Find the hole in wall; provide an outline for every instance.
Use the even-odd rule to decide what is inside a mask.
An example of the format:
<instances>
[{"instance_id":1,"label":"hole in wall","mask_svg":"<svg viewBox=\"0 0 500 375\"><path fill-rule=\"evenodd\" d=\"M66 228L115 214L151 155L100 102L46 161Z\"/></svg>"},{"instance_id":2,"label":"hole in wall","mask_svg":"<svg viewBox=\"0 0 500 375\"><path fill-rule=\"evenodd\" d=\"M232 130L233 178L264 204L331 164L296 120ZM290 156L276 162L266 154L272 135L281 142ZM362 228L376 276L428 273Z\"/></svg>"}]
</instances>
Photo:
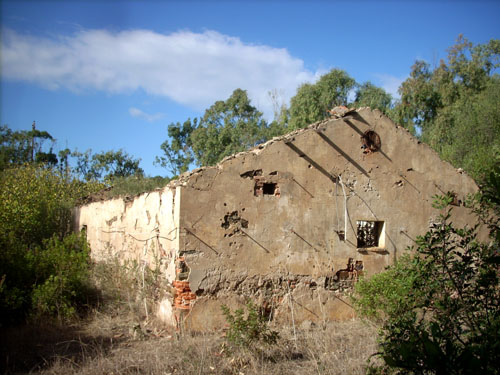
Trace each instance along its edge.
<instances>
[{"instance_id":1,"label":"hole in wall","mask_svg":"<svg viewBox=\"0 0 500 375\"><path fill-rule=\"evenodd\" d=\"M382 221L373 221L357 220L357 248L381 248L385 247L385 223Z\"/></svg>"},{"instance_id":2,"label":"hole in wall","mask_svg":"<svg viewBox=\"0 0 500 375\"><path fill-rule=\"evenodd\" d=\"M275 195L276 187L277 189L277 184L275 183L264 183L263 186L263 194L266 195Z\"/></svg>"},{"instance_id":3,"label":"hole in wall","mask_svg":"<svg viewBox=\"0 0 500 375\"><path fill-rule=\"evenodd\" d=\"M256 179L255 181L254 190L254 196L272 195L273 196L279 197L280 195L280 189L277 183L271 182L266 182L260 179Z\"/></svg>"},{"instance_id":4,"label":"hole in wall","mask_svg":"<svg viewBox=\"0 0 500 375\"><path fill-rule=\"evenodd\" d=\"M245 178L252 178L256 176L261 176L262 174L262 169L259 169L255 170L250 170L245 172L241 174L240 173L240 177Z\"/></svg>"},{"instance_id":5,"label":"hole in wall","mask_svg":"<svg viewBox=\"0 0 500 375\"><path fill-rule=\"evenodd\" d=\"M84 237L86 240L87 238L87 225L82 225L81 230L80 228L80 232Z\"/></svg>"},{"instance_id":6,"label":"hole in wall","mask_svg":"<svg viewBox=\"0 0 500 375\"><path fill-rule=\"evenodd\" d=\"M379 136L376 132L372 130L369 130L365 132L361 138L362 144L361 148L363 149L363 153L367 154L370 153L375 152L379 150L381 146L381 141Z\"/></svg>"}]
</instances>

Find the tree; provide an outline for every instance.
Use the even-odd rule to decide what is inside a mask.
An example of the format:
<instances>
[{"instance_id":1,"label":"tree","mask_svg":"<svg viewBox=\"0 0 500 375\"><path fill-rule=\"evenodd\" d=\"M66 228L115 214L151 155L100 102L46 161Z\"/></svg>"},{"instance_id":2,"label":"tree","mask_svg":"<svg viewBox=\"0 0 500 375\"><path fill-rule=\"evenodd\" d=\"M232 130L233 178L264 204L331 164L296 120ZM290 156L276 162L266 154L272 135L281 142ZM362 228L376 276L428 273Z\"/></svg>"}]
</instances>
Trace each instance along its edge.
<instances>
[{"instance_id":1,"label":"tree","mask_svg":"<svg viewBox=\"0 0 500 375\"><path fill-rule=\"evenodd\" d=\"M45 142L50 140L52 146L55 140L48 132L35 129L35 123L33 123L33 127L31 131L13 131L6 125L0 126L0 170L13 166L18 166L27 163L36 163L52 165L53 166L57 164L57 157L53 152L51 146L47 152L43 151Z\"/></svg>"},{"instance_id":2,"label":"tree","mask_svg":"<svg viewBox=\"0 0 500 375\"><path fill-rule=\"evenodd\" d=\"M205 111L204 117L200 120L199 125L193 132L191 137L192 147L198 165L213 165L225 157L237 152L245 150L266 140L266 135L267 125L261 112L251 105L246 90L236 89L226 101L218 101Z\"/></svg>"},{"instance_id":3,"label":"tree","mask_svg":"<svg viewBox=\"0 0 500 375\"><path fill-rule=\"evenodd\" d=\"M155 164L159 165L165 168L169 168L174 175L178 175L188 170L190 165L194 162L194 157L192 148L191 135L196 128L198 119L196 117L192 123L190 118L181 125L179 122L175 123L171 123L168 127L168 135L170 139L162 143L160 147L164 154L164 156L156 156Z\"/></svg>"},{"instance_id":4,"label":"tree","mask_svg":"<svg viewBox=\"0 0 500 375\"><path fill-rule=\"evenodd\" d=\"M289 123L289 112L286 104L283 97L283 93L277 90L278 89L274 89L270 91L269 90L268 94L272 104L273 108L273 113L274 117L272 122L268 126L267 134L266 138L268 139L285 134L289 131L288 125Z\"/></svg>"},{"instance_id":5,"label":"tree","mask_svg":"<svg viewBox=\"0 0 500 375\"><path fill-rule=\"evenodd\" d=\"M203 117L192 121L188 119L182 126L178 123L169 125L168 132L170 139L164 142L161 147L165 156L157 157L156 162L165 167L170 166L172 173L180 173L186 170L193 161L198 165L214 165L225 157L253 146L266 140L269 135L269 130L261 112L252 106L245 90L236 89L226 101L218 101L206 110Z\"/></svg>"},{"instance_id":6,"label":"tree","mask_svg":"<svg viewBox=\"0 0 500 375\"><path fill-rule=\"evenodd\" d=\"M462 36L459 36L456 44L449 49L447 61L442 60L435 69L431 69L430 65L422 61L417 61L413 67L410 76L400 87L401 99L392 112L395 121L413 131L438 152L442 158L452 163L457 167L462 167L477 179L481 179L488 173L498 152L500 123L498 114L500 110L499 91L499 77L495 70L500 66L500 40L492 40L485 44L474 45Z\"/></svg>"},{"instance_id":7,"label":"tree","mask_svg":"<svg viewBox=\"0 0 500 375\"><path fill-rule=\"evenodd\" d=\"M385 91L385 90L374 85L370 82L366 82L357 87L355 95L355 100L353 104L356 107L360 107L367 106L373 109L378 109L387 115L391 108L392 100L392 96Z\"/></svg>"},{"instance_id":8,"label":"tree","mask_svg":"<svg viewBox=\"0 0 500 375\"><path fill-rule=\"evenodd\" d=\"M490 243L480 243L477 238L477 227L456 228L450 221L451 209L447 208L441 216L441 223L418 238L416 247L411 249L413 253L394 265L386 272L361 281L356 288L358 295L354 302L362 315L379 318L382 323L379 355L385 364L372 367L372 373L417 374L458 374L497 373L500 360L500 275L497 268L500 263L500 228L497 216L486 215L491 237ZM487 208L500 215L500 167L492 175L493 179L482 198L483 210ZM438 199L438 207L445 208L454 198L450 194ZM384 284L389 281L390 287Z\"/></svg>"},{"instance_id":9,"label":"tree","mask_svg":"<svg viewBox=\"0 0 500 375\"><path fill-rule=\"evenodd\" d=\"M476 180L482 181L495 165L499 163L500 147L500 77L494 75L480 92L463 95L452 104L439 110L439 114L435 119L431 128L422 134L422 138L438 152L442 158L450 162L457 167L461 167L470 173Z\"/></svg>"},{"instance_id":10,"label":"tree","mask_svg":"<svg viewBox=\"0 0 500 375\"><path fill-rule=\"evenodd\" d=\"M314 84L307 83L303 84L299 87L295 96L291 98L290 109L290 129L296 129L301 128L307 125L325 118L328 110L336 106L348 104L348 95L355 85L355 80L348 75L345 71L338 69L332 69L330 72L324 75Z\"/></svg>"},{"instance_id":11,"label":"tree","mask_svg":"<svg viewBox=\"0 0 500 375\"><path fill-rule=\"evenodd\" d=\"M80 281L73 283L72 269L81 274L82 267L88 267L88 256L78 254L86 249L86 241L78 236L71 234L71 211L77 200L103 188L101 184L85 184L75 179L68 179L54 168L47 168L34 164L26 164L19 167L13 167L0 171L0 278L2 286L0 290L0 326L7 321L18 320L24 317L31 311L35 301L33 291L38 290L36 302L41 307L50 309L53 304L63 303L66 307L64 314L71 312L71 302L76 295L75 286L81 285ZM75 264L76 259L81 263Z\"/></svg>"},{"instance_id":12,"label":"tree","mask_svg":"<svg viewBox=\"0 0 500 375\"><path fill-rule=\"evenodd\" d=\"M103 177L107 181L111 181L116 177L143 176L144 172L142 168L139 167L140 159L135 159L127 153L121 149L120 150L103 152L93 155L92 160L92 172L95 177L99 178Z\"/></svg>"},{"instance_id":13,"label":"tree","mask_svg":"<svg viewBox=\"0 0 500 375\"><path fill-rule=\"evenodd\" d=\"M76 173L88 181L96 180L97 181L104 181L108 183L112 183L113 179L119 177L124 177L135 176L142 177L144 173L143 169L139 167L140 159L135 159L127 153L121 149L117 151L108 151L99 153L92 155L91 149L81 153L76 151L71 154L77 159L75 170Z\"/></svg>"}]
</instances>

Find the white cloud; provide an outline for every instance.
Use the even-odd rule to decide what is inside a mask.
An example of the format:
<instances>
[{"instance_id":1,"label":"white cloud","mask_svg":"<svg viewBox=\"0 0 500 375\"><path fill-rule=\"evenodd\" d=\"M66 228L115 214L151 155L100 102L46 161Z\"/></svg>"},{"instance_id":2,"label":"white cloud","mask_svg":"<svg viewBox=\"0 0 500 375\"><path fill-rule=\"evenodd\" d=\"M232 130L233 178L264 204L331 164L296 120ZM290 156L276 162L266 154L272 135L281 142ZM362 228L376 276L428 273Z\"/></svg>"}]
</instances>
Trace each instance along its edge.
<instances>
[{"instance_id":1,"label":"white cloud","mask_svg":"<svg viewBox=\"0 0 500 375\"><path fill-rule=\"evenodd\" d=\"M286 49L244 43L238 38L211 31L200 33L181 31L169 34L163 34L147 30L133 30L114 32L103 30L81 30L73 35L54 38L25 35L9 29L3 31L1 58L3 78L31 82L49 89L68 89L76 92L96 90L112 93L125 93L140 89L149 94L167 97L181 104L200 110L205 109L217 100L226 99L235 88L247 89L254 104L267 113L273 113L267 92L273 89L283 90L286 101L293 96L299 84L317 79L318 74L305 69L303 61L290 55Z\"/></svg>"},{"instance_id":2,"label":"white cloud","mask_svg":"<svg viewBox=\"0 0 500 375\"><path fill-rule=\"evenodd\" d=\"M399 99L400 97L398 90L402 82L406 80L407 77L397 77L392 75L386 74L376 74L375 76L380 83L380 86L389 93L395 98Z\"/></svg>"},{"instance_id":3,"label":"white cloud","mask_svg":"<svg viewBox=\"0 0 500 375\"><path fill-rule=\"evenodd\" d=\"M130 107L132 108L129 108L129 114L133 117L141 118L149 122L153 122L162 119L165 115L162 113L149 114L145 112L140 109L134 107Z\"/></svg>"}]
</instances>

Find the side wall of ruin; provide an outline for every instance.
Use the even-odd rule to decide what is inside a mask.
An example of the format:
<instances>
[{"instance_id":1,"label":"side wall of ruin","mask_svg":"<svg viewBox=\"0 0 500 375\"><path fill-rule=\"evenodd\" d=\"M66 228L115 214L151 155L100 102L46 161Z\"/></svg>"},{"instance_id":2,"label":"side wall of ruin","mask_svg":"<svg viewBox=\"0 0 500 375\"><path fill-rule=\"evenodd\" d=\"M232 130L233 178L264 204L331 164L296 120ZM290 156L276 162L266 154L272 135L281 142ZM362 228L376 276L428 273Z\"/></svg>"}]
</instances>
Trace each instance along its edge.
<instances>
[{"instance_id":1,"label":"side wall of ruin","mask_svg":"<svg viewBox=\"0 0 500 375\"><path fill-rule=\"evenodd\" d=\"M175 280L175 262L179 245L179 225L181 188L167 188L143 194L133 198L117 198L109 200L95 202L76 208L74 214L75 225L76 229L85 231L91 250L91 256L94 261L117 262L130 268L139 270L143 267L149 267L153 269L160 269L168 284ZM172 296L168 296L159 304L160 314L168 321L173 319Z\"/></svg>"}]
</instances>

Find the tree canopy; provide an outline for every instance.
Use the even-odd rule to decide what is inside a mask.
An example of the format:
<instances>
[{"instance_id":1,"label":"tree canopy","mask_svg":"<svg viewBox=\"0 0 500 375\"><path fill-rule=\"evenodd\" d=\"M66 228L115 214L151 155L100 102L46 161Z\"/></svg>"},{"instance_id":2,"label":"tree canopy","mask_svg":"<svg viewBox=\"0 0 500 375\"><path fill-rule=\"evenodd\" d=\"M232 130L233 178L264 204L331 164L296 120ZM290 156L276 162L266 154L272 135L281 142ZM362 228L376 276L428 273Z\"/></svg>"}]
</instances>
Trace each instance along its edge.
<instances>
[{"instance_id":1,"label":"tree canopy","mask_svg":"<svg viewBox=\"0 0 500 375\"><path fill-rule=\"evenodd\" d=\"M500 40L492 40L485 44L475 45L460 35L456 44L449 49L447 61L442 60L436 68L432 69L429 64L423 61L418 61L413 65L409 78L403 82L400 88L401 99L392 112L392 116L395 121L411 130L438 152L442 158L467 171L476 179L480 179L497 163L500 147L500 93L499 76L496 69L500 67Z\"/></svg>"},{"instance_id":2,"label":"tree canopy","mask_svg":"<svg viewBox=\"0 0 500 375\"><path fill-rule=\"evenodd\" d=\"M225 157L253 146L266 140L269 132L268 125L263 116L251 103L245 90L236 89L226 101L218 101L206 110L203 117L185 121L182 125L178 123L168 125L168 134L171 139L166 141L160 146L165 155L156 158L156 163L169 168L174 174L181 173L186 170L192 162L198 165L213 165Z\"/></svg>"},{"instance_id":3,"label":"tree canopy","mask_svg":"<svg viewBox=\"0 0 500 375\"><path fill-rule=\"evenodd\" d=\"M367 106L373 109L378 109L384 113L388 115L392 105L393 97L382 88L376 86L370 82L366 82L362 84L357 86L355 94L355 100L352 105L356 107L363 107Z\"/></svg>"},{"instance_id":4,"label":"tree canopy","mask_svg":"<svg viewBox=\"0 0 500 375\"><path fill-rule=\"evenodd\" d=\"M90 149L82 153L77 151L70 153L76 160L75 173L81 176L88 181L96 180L97 181L104 181L111 184L115 178L135 176L142 177L144 173L143 169L139 167L140 159L135 159L123 150L113 151L104 151L93 155Z\"/></svg>"},{"instance_id":5,"label":"tree canopy","mask_svg":"<svg viewBox=\"0 0 500 375\"><path fill-rule=\"evenodd\" d=\"M354 88L356 84L355 80L344 71L339 69L332 69L330 72L324 75L314 84L304 83L298 88L295 96L291 98L289 111L290 115L289 123L290 129L295 129L302 128L314 122L324 119L327 115L327 111L336 106L348 104L348 96L350 91Z\"/></svg>"},{"instance_id":6,"label":"tree canopy","mask_svg":"<svg viewBox=\"0 0 500 375\"><path fill-rule=\"evenodd\" d=\"M44 145L46 141L50 142L52 146L55 141L48 132L35 129L35 122L31 131L13 131L6 125L0 126L0 170L3 170L13 165L21 165L26 163L35 162L45 164L56 165L58 161L57 157L53 152L51 147L46 151L44 151Z\"/></svg>"}]
</instances>

